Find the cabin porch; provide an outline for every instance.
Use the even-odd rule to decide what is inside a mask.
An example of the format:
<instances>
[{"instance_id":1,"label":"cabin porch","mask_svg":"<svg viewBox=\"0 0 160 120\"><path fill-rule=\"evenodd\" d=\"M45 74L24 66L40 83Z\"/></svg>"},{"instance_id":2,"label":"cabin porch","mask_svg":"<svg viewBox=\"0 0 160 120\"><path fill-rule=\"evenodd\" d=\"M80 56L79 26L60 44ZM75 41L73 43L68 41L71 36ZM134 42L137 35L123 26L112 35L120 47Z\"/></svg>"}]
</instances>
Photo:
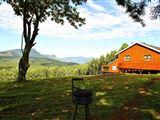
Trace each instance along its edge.
<instances>
[{"instance_id":1,"label":"cabin porch","mask_svg":"<svg viewBox=\"0 0 160 120\"><path fill-rule=\"evenodd\" d=\"M119 69L120 71L120 73L130 73L143 74L156 74L160 73L160 70L151 70L137 69Z\"/></svg>"}]
</instances>

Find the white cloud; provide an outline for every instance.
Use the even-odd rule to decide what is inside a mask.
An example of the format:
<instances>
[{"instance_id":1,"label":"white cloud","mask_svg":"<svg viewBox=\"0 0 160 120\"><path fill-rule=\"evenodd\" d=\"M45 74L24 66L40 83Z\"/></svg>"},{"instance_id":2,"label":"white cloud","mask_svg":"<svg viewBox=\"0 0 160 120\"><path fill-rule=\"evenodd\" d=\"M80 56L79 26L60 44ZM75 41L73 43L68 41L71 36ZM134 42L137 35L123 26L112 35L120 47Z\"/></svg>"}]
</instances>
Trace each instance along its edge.
<instances>
[{"instance_id":1,"label":"white cloud","mask_svg":"<svg viewBox=\"0 0 160 120\"><path fill-rule=\"evenodd\" d=\"M118 39L125 38L127 37L128 39L132 38L136 36L145 36L145 34L149 31L156 30L160 30L159 26L160 24L159 20L153 21L151 21L148 16L148 11L145 17L145 18L147 26L144 28L139 24L141 23L135 23L130 19L126 13L124 13L125 10L118 6L114 3L113 6L116 11L113 12L118 13L118 15L111 14L107 13L105 9L101 6L96 4L93 0L88 0L87 5L98 11L95 13L92 12L88 9L82 8L79 8L81 15L82 16L86 18L86 25L85 25L77 30L72 27L69 23L65 23L65 25L63 26L57 24L49 20L48 20L44 23L40 23L40 34L42 35L49 36L54 38L55 37L61 40L61 39L72 40L110 40L118 38ZM21 34L22 28L22 20L20 17L16 17L13 12L11 7L10 6L6 4L2 4L0 7L0 27L13 31L19 34Z\"/></svg>"},{"instance_id":2,"label":"white cloud","mask_svg":"<svg viewBox=\"0 0 160 120\"><path fill-rule=\"evenodd\" d=\"M0 7L0 27L6 29L8 29L16 33L20 33L18 32L22 31L22 22L21 18L16 16L16 14L15 16L11 6L5 3L3 3Z\"/></svg>"},{"instance_id":3,"label":"white cloud","mask_svg":"<svg viewBox=\"0 0 160 120\"><path fill-rule=\"evenodd\" d=\"M80 9L81 13L81 16L84 16L86 19L86 25L81 28L78 30L76 30L69 25L70 24L65 24L65 26L55 25L57 24L47 22L45 23L44 24L45 28L49 30L41 29L49 32L46 33L46 34L60 38L63 36L66 40L70 39L79 40L109 40L117 38L121 39L122 38L126 38L130 39L134 37L144 37L149 31L160 30L160 29L158 26L160 25L160 21L156 20L155 21L151 20L150 21L149 14L148 16L149 11L147 11L147 15L145 17L146 27L142 27L140 23L134 23L132 19L127 16L129 15L124 12L125 10L118 6L114 6L114 9L115 7L117 11L114 11L120 14L118 15L112 15L108 13L104 13L104 11L100 10L98 12L94 13L89 11L89 10L82 8ZM52 25L54 26L53 29L51 27ZM96 8L95 8L95 9L99 10ZM119 27L114 27L117 26ZM44 31L42 32L45 33Z\"/></svg>"}]
</instances>

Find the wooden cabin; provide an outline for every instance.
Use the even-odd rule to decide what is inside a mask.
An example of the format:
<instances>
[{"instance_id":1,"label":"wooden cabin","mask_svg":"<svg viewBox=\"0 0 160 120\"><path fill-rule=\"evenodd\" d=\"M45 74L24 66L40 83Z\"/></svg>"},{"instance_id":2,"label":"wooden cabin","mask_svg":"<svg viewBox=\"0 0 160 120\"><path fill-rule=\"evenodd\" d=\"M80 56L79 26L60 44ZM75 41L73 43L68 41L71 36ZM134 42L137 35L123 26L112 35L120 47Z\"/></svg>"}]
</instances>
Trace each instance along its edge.
<instances>
[{"instance_id":1,"label":"wooden cabin","mask_svg":"<svg viewBox=\"0 0 160 120\"><path fill-rule=\"evenodd\" d=\"M160 73L160 48L158 47L157 47L143 43L136 43L132 45L121 51L116 54L117 57L118 58L107 65L109 67L108 72L117 73L151 73ZM103 66L102 67L103 69Z\"/></svg>"}]
</instances>

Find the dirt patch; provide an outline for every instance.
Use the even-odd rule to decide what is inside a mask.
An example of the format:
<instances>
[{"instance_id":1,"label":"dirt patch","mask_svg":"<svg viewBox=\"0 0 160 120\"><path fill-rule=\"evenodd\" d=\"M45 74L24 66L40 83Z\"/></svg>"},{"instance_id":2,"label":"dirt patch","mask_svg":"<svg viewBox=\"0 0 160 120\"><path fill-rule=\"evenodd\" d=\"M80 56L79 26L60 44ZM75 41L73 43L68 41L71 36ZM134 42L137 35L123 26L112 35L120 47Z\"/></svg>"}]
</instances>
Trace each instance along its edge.
<instances>
[{"instance_id":1,"label":"dirt patch","mask_svg":"<svg viewBox=\"0 0 160 120\"><path fill-rule=\"evenodd\" d=\"M129 101L128 101L125 103L124 104L122 107L114 111L110 119L108 120L140 120L140 113L137 111L139 111L139 107L141 104L143 100L144 96L148 95L149 91L149 89L153 86L154 82L152 79L151 81L150 81L143 86L141 87L137 90L138 92L138 93L134 98Z\"/></svg>"},{"instance_id":2,"label":"dirt patch","mask_svg":"<svg viewBox=\"0 0 160 120\"><path fill-rule=\"evenodd\" d=\"M109 119L112 120L138 120L139 116L136 111L138 110L138 106L140 105L142 100L140 96L138 96L136 97L131 100L126 102L121 108L117 110L113 113L111 118Z\"/></svg>"},{"instance_id":3,"label":"dirt patch","mask_svg":"<svg viewBox=\"0 0 160 120\"><path fill-rule=\"evenodd\" d=\"M160 81L160 77L156 77L158 78L152 78L153 81Z\"/></svg>"}]
</instances>

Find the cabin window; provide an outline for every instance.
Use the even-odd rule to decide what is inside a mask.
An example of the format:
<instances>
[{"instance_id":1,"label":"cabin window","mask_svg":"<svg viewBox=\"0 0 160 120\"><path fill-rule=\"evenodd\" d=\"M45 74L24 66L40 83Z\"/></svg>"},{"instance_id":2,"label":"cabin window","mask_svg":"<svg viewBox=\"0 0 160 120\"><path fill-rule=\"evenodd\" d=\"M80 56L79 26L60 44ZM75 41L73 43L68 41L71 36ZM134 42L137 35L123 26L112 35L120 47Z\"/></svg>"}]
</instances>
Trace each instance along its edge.
<instances>
[{"instance_id":1,"label":"cabin window","mask_svg":"<svg viewBox=\"0 0 160 120\"><path fill-rule=\"evenodd\" d=\"M112 70L117 70L117 67L116 66L112 66Z\"/></svg>"},{"instance_id":2,"label":"cabin window","mask_svg":"<svg viewBox=\"0 0 160 120\"><path fill-rule=\"evenodd\" d=\"M125 57L124 55L124 60L126 61L130 61L131 60L131 56L130 55L126 55Z\"/></svg>"},{"instance_id":3,"label":"cabin window","mask_svg":"<svg viewBox=\"0 0 160 120\"><path fill-rule=\"evenodd\" d=\"M152 57L150 56L152 55L144 55L144 60L146 61L150 61Z\"/></svg>"}]
</instances>

